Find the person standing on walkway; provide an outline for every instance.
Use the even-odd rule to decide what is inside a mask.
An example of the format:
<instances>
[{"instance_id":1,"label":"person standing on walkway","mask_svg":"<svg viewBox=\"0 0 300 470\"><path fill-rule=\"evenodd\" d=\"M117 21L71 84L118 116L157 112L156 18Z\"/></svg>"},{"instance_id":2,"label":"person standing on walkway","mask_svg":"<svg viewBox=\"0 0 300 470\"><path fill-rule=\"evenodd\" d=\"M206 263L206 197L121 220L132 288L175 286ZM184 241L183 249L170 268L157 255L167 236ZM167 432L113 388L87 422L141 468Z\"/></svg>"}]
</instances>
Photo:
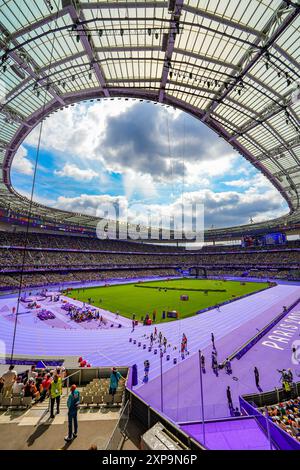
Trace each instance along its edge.
<instances>
[{"instance_id":1,"label":"person standing on walkway","mask_svg":"<svg viewBox=\"0 0 300 470\"><path fill-rule=\"evenodd\" d=\"M206 373L205 364L205 357L203 353L201 355L201 368L203 373Z\"/></svg>"},{"instance_id":2,"label":"person standing on walkway","mask_svg":"<svg viewBox=\"0 0 300 470\"><path fill-rule=\"evenodd\" d=\"M150 338L150 347L154 346L153 345L153 342L154 338L153 333L151 333Z\"/></svg>"},{"instance_id":3,"label":"person standing on walkway","mask_svg":"<svg viewBox=\"0 0 300 470\"><path fill-rule=\"evenodd\" d=\"M230 358L226 358L225 365L225 369L227 374L230 375L232 374L232 370L231 363L229 359Z\"/></svg>"},{"instance_id":4,"label":"person standing on walkway","mask_svg":"<svg viewBox=\"0 0 300 470\"><path fill-rule=\"evenodd\" d=\"M181 352L181 358L184 359L185 357L185 344L182 340L181 343L181 348L180 346Z\"/></svg>"},{"instance_id":5,"label":"person standing on walkway","mask_svg":"<svg viewBox=\"0 0 300 470\"><path fill-rule=\"evenodd\" d=\"M56 401L57 414L59 414L60 410L59 411L60 404L60 400L62 393L62 380L60 376L56 374L55 374L53 378L53 380L50 387L50 398L51 396L50 403L50 418L53 419L54 417L54 405Z\"/></svg>"},{"instance_id":6,"label":"person standing on walkway","mask_svg":"<svg viewBox=\"0 0 300 470\"><path fill-rule=\"evenodd\" d=\"M157 321L156 320L156 313L157 313L155 309L153 312L153 322Z\"/></svg>"},{"instance_id":7,"label":"person standing on walkway","mask_svg":"<svg viewBox=\"0 0 300 470\"><path fill-rule=\"evenodd\" d=\"M214 335L215 334L211 333L211 340L213 348L214 350L215 348L215 340Z\"/></svg>"},{"instance_id":8,"label":"person standing on walkway","mask_svg":"<svg viewBox=\"0 0 300 470\"><path fill-rule=\"evenodd\" d=\"M3 383L3 390L2 388L3 397L11 397L12 393L13 385L17 378L17 373L12 369L14 369L14 365L10 365L8 371L7 371L2 375Z\"/></svg>"},{"instance_id":9,"label":"person standing on walkway","mask_svg":"<svg viewBox=\"0 0 300 470\"><path fill-rule=\"evenodd\" d=\"M218 354L216 349L213 349L211 354L213 359L213 356L216 360L217 362L218 358Z\"/></svg>"},{"instance_id":10,"label":"person standing on walkway","mask_svg":"<svg viewBox=\"0 0 300 470\"><path fill-rule=\"evenodd\" d=\"M148 378L149 374L150 364L149 360L145 360L144 363L144 375L143 382L146 383L148 382Z\"/></svg>"},{"instance_id":11,"label":"person standing on walkway","mask_svg":"<svg viewBox=\"0 0 300 470\"><path fill-rule=\"evenodd\" d=\"M114 401L114 396L118 387L119 381L120 379L124 381L125 383L125 378L123 377L122 376L120 372L118 372L116 367L113 367L112 370L110 377L109 394L112 395L112 404Z\"/></svg>"},{"instance_id":12,"label":"person standing on walkway","mask_svg":"<svg viewBox=\"0 0 300 470\"><path fill-rule=\"evenodd\" d=\"M227 397L228 405L231 411L233 408L233 404L232 399L230 386L228 386L226 392Z\"/></svg>"},{"instance_id":13,"label":"person standing on walkway","mask_svg":"<svg viewBox=\"0 0 300 470\"><path fill-rule=\"evenodd\" d=\"M287 372L287 375L289 383L293 383L293 374L291 369L289 368Z\"/></svg>"},{"instance_id":14,"label":"person standing on walkway","mask_svg":"<svg viewBox=\"0 0 300 470\"><path fill-rule=\"evenodd\" d=\"M75 438L77 437L78 426L77 415L80 402L80 395L75 384L74 383L71 387L71 392L69 396L67 401L68 413L68 436L65 437L65 441L70 441ZM73 424L74 426L74 432L73 429Z\"/></svg>"},{"instance_id":15,"label":"person standing on walkway","mask_svg":"<svg viewBox=\"0 0 300 470\"><path fill-rule=\"evenodd\" d=\"M215 355L213 355L212 358L212 367L214 374L215 372L216 377L218 377L218 369L219 369L217 360Z\"/></svg>"},{"instance_id":16,"label":"person standing on walkway","mask_svg":"<svg viewBox=\"0 0 300 470\"><path fill-rule=\"evenodd\" d=\"M182 341L184 344L185 348L185 352L187 352L187 338L185 334L183 332Z\"/></svg>"},{"instance_id":17,"label":"person standing on walkway","mask_svg":"<svg viewBox=\"0 0 300 470\"><path fill-rule=\"evenodd\" d=\"M165 336L163 340L164 349L164 353L166 353L167 345L167 340Z\"/></svg>"},{"instance_id":18,"label":"person standing on walkway","mask_svg":"<svg viewBox=\"0 0 300 470\"><path fill-rule=\"evenodd\" d=\"M260 379L259 372L256 366L254 368L254 373L256 386L259 390L260 387L260 384L259 383Z\"/></svg>"},{"instance_id":19,"label":"person standing on walkway","mask_svg":"<svg viewBox=\"0 0 300 470\"><path fill-rule=\"evenodd\" d=\"M132 328L131 333L133 333L135 329L135 320L132 320Z\"/></svg>"}]
</instances>

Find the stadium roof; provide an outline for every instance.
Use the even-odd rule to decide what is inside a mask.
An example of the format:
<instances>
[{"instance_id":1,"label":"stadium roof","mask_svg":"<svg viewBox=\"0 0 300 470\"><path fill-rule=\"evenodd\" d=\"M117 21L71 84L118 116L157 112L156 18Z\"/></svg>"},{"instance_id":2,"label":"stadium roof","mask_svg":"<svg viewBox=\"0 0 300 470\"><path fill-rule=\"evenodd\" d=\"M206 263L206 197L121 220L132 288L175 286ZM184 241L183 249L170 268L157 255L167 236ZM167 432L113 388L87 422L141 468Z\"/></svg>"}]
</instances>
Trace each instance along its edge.
<instances>
[{"instance_id":1,"label":"stadium roof","mask_svg":"<svg viewBox=\"0 0 300 470\"><path fill-rule=\"evenodd\" d=\"M290 211L286 216L268 224L300 222L299 192L300 188L300 66L299 59L300 1L262 0L221 0L118 1L36 0L26 1L0 0L0 94L2 98L0 104L0 205L22 213L29 209L29 200L18 194L11 185L10 174L11 162L22 141L43 118L62 108L83 100L125 97L150 100L177 107L194 115L226 140L269 179L287 201ZM96 218L53 209L34 203L30 209L32 214L67 223L94 227Z\"/></svg>"}]
</instances>

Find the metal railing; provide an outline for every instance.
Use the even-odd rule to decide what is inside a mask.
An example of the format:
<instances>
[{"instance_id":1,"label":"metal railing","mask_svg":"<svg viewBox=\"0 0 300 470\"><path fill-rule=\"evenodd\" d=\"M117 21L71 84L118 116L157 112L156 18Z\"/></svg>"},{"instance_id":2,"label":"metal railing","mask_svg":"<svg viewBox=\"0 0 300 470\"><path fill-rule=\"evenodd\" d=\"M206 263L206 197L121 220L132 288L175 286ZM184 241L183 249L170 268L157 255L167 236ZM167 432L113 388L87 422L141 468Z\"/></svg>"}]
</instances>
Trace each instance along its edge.
<instances>
[{"instance_id":1,"label":"metal railing","mask_svg":"<svg viewBox=\"0 0 300 470\"><path fill-rule=\"evenodd\" d=\"M125 404L121 410L121 413L114 429L104 450L120 450L126 438L126 430L128 423L130 415L130 402L128 399Z\"/></svg>"},{"instance_id":2,"label":"metal railing","mask_svg":"<svg viewBox=\"0 0 300 470\"><path fill-rule=\"evenodd\" d=\"M180 429L176 423L171 421L166 415L158 411L153 408L134 392L132 390L126 389L126 394L130 401L130 418L136 419L140 423L144 429L144 432L151 428L158 422L159 422L183 444L191 450L200 451L206 450L205 446L201 444L187 434L181 429Z\"/></svg>"}]
</instances>

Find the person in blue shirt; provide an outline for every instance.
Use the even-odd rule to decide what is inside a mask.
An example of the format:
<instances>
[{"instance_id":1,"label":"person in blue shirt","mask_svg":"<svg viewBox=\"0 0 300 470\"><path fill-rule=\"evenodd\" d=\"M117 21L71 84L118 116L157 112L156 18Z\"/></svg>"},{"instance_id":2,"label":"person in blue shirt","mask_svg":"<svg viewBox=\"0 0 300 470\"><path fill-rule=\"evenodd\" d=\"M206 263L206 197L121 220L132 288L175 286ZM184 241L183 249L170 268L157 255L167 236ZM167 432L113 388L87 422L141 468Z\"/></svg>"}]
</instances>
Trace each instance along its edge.
<instances>
[{"instance_id":1,"label":"person in blue shirt","mask_svg":"<svg viewBox=\"0 0 300 470\"><path fill-rule=\"evenodd\" d=\"M125 381L124 377L117 371L116 367L113 367L112 370L110 377L109 394L112 395L112 403L114 400L114 396L116 392L118 385L120 379L124 381Z\"/></svg>"},{"instance_id":2,"label":"person in blue shirt","mask_svg":"<svg viewBox=\"0 0 300 470\"><path fill-rule=\"evenodd\" d=\"M71 441L72 439L77 437L78 426L77 415L78 410L80 402L80 396L79 392L76 388L76 386L74 383L71 387L71 392L69 396L67 401L68 413L68 436L65 437L65 441ZM73 425L74 423L74 432L72 432Z\"/></svg>"}]
</instances>

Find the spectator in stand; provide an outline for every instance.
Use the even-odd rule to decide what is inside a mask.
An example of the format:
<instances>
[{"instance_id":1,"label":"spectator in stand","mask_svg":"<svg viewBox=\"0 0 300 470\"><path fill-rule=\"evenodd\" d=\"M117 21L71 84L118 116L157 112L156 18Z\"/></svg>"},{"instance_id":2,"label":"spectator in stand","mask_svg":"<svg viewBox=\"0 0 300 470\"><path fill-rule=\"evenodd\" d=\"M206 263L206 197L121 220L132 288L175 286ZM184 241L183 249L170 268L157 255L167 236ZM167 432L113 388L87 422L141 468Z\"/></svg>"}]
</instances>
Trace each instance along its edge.
<instances>
[{"instance_id":1,"label":"spectator in stand","mask_svg":"<svg viewBox=\"0 0 300 470\"><path fill-rule=\"evenodd\" d=\"M4 397L10 397L12 394L13 385L16 380L17 376L16 370L15 372L14 369L14 365L10 365L8 371L3 374L2 376L3 384L3 388L2 392Z\"/></svg>"},{"instance_id":2,"label":"spectator in stand","mask_svg":"<svg viewBox=\"0 0 300 470\"><path fill-rule=\"evenodd\" d=\"M37 376L35 380L35 384L37 388L37 390L41 393L42 388L42 384L45 374L45 372L40 371Z\"/></svg>"},{"instance_id":3,"label":"spectator in stand","mask_svg":"<svg viewBox=\"0 0 300 470\"><path fill-rule=\"evenodd\" d=\"M51 406L50 417L52 420L54 417L54 405L56 401L57 414L59 414L60 410L60 400L62 393L62 381L60 376L56 374L55 376L54 374L53 380L50 387L50 395L51 399L50 402Z\"/></svg>"},{"instance_id":4,"label":"spectator in stand","mask_svg":"<svg viewBox=\"0 0 300 470\"><path fill-rule=\"evenodd\" d=\"M267 407L267 413L272 421L282 429L297 440L300 441L300 396L298 398ZM265 416L266 412L266 408L260 410Z\"/></svg>"},{"instance_id":5,"label":"spectator in stand","mask_svg":"<svg viewBox=\"0 0 300 470\"><path fill-rule=\"evenodd\" d=\"M32 365L30 371L28 373L28 379L32 378L36 380L37 376L38 376L38 372L36 370L36 366L34 365Z\"/></svg>"},{"instance_id":6,"label":"spectator in stand","mask_svg":"<svg viewBox=\"0 0 300 470\"><path fill-rule=\"evenodd\" d=\"M41 402L45 400L45 398L49 396L49 392L51 385L52 381L50 373L47 373L42 382L41 387L41 395L40 400Z\"/></svg>"},{"instance_id":7,"label":"spectator in stand","mask_svg":"<svg viewBox=\"0 0 300 470\"><path fill-rule=\"evenodd\" d=\"M36 387L34 378L30 378L25 385L24 390L24 397L31 397L37 401L40 397L40 394Z\"/></svg>"},{"instance_id":8,"label":"spectator in stand","mask_svg":"<svg viewBox=\"0 0 300 470\"><path fill-rule=\"evenodd\" d=\"M19 375L16 380L13 384L12 392L13 396L22 397L24 394L24 382L23 384L22 379Z\"/></svg>"}]
</instances>

